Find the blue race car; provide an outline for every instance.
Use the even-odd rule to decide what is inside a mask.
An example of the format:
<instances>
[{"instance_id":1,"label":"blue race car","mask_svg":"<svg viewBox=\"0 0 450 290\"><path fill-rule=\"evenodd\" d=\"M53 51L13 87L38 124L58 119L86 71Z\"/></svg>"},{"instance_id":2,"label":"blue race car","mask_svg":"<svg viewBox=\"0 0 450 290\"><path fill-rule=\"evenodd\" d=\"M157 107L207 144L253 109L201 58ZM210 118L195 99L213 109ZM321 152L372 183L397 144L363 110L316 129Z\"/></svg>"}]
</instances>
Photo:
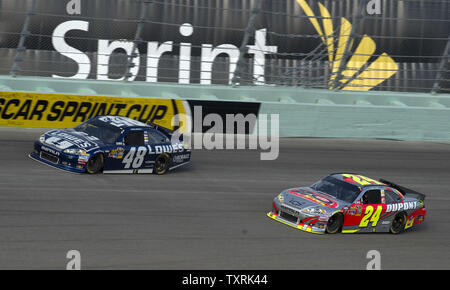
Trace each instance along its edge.
<instances>
[{"instance_id":1,"label":"blue race car","mask_svg":"<svg viewBox=\"0 0 450 290\"><path fill-rule=\"evenodd\" d=\"M190 161L191 151L182 144L182 134L175 143L171 142L173 132L166 128L153 124L145 124L129 118L117 116L97 116L86 121L72 129L56 129L45 133L34 143L34 151L29 156L33 159L51 166L76 173L145 173L163 174L170 170L186 164Z\"/></svg>"}]
</instances>

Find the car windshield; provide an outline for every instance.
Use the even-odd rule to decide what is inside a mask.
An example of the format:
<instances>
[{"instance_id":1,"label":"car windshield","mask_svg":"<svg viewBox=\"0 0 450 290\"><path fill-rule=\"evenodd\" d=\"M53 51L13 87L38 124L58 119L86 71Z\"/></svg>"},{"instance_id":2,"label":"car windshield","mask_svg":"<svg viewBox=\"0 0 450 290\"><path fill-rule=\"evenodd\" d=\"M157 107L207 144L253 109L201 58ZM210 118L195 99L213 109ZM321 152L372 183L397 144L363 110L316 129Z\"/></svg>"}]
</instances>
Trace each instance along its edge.
<instances>
[{"instance_id":1,"label":"car windshield","mask_svg":"<svg viewBox=\"0 0 450 290\"><path fill-rule=\"evenodd\" d=\"M330 195L338 199L342 200L346 202L351 203L355 200L361 191L359 187L337 179L329 176L320 180L312 185L311 188L317 191L321 191L322 192Z\"/></svg>"},{"instance_id":2,"label":"car windshield","mask_svg":"<svg viewBox=\"0 0 450 290\"><path fill-rule=\"evenodd\" d=\"M91 119L75 127L74 130L88 134L90 136L96 137L106 143L110 144L115 142L121 134L122 132L120 128L116 127L97 119Z\"/></svg>"}]
</instances>

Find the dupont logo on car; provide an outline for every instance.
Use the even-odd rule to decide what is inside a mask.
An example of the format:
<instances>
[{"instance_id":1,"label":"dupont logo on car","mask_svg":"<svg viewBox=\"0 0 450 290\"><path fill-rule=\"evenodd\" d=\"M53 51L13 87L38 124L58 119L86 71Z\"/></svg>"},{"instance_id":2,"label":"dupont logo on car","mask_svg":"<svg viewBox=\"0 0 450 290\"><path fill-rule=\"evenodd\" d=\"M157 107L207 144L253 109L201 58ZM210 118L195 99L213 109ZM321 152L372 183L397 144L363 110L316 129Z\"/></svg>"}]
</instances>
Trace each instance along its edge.
<instances>
[{"instance_id":1,"label":"dupont logo on car","mask_svg":"<svg viewBox=\"0 0 450 290\"><path fill-rule=\"evenodd\" d=\"M393 212L398 211L411 209L415 209L421 206L419 202L415 201L413 202L409 202L392 204L388 204L386 210L386 212Z\"/></svg>"}]
</instances>

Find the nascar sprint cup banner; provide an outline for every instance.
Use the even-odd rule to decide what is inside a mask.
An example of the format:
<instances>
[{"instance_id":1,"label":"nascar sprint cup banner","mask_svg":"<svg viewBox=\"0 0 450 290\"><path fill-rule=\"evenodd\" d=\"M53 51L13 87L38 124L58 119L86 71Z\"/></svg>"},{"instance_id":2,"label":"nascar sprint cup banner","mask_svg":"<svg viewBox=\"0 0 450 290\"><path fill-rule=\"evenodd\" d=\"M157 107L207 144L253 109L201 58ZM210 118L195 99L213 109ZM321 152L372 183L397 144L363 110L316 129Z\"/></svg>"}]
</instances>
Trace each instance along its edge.
<instances>
[{"instance_id":1,"label":"nascar sprint cup banner","mask_svg":"<svg viewBox=\"0 0 450 290\"><path fill-rule=\"evenodd\" d=\"M146 123L151 122L172 130L188 125L189 120L190 110L186 101L167 99L95 96L72 95L14 92L0 92L0 126L30 127L47 128L71 128L95 116L104 115L115 115L127 117ZM173 120L175 116L180 119L175 127Z\"/></svg>"}]
</instances>

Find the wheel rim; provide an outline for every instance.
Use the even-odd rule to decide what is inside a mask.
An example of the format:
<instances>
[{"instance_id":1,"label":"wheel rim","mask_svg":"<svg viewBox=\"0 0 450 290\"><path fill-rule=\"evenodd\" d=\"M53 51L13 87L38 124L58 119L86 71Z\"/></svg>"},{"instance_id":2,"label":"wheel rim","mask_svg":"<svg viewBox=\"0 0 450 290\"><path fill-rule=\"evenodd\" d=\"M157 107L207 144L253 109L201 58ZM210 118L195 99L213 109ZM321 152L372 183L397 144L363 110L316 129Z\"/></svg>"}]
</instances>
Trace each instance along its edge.
<instances>
[{"instance_id":1,"label":"wheel rim","mask_svg":"<svg viewBox=\"0 0 450 290\"><path fill-rule=\"evenodd\" d=\"M335 228L336 226L336 224L337 222L335 217L331 217L330 220L329 225L331 228Z\"/></svg>"},{"instance_id":2,"label":"wheel rim","mask_svg":"<svg viewBox=\"0 0 450 290\"><path fill-rule=\"evenodd\" d=\"M330 218L328 221L327 228L328 232L332 232L331 233L338 231L340 226L340 216L336 215L335 215L331 217Z\"/></svg>"},{"instance_id":3,"label":"wheel rim","mask_svg":"<svg viewBox=\"0 0 450 290\"><path fill-rule=\"evenodd\" d=\"M97 158L96 156L93 157L88 160L88 166L91 170L92 168L96 163L97 159Z\"/></svg>"},{"instance_id":4,"label":"wheel rim","mask_svg":"<svg viewBox=\"0 0 450 290\"><path fill-rule=\"evenodd\" d=\"M99 155L95 155L88 160L87 167L88 172L93 173L97 173L101 168L100 156Z\"/></svg>"},{"instance_id":5,"label":"wheel rim","mask_svg":"<svg viewBox=\"0 0 450 290\"><path fill-rule=\"evenodd\" d=\"M163 156L159 157L156 161L156 162L155 166L158 173L164 172L166 168L166 165L167 161L166 157Z\"/></svg>"},{"instance_id":6,"label":"wheel rim","mask_svg":"<svg viewBox=\"0 0 450 290\"><path fill-rule=\"evenodd\" d=\"M405 219L404 215L399 215L395 217L392 223L392 231L396 233L397 233L402 230L402 229Z\"/></svg>"}]
</instances>

